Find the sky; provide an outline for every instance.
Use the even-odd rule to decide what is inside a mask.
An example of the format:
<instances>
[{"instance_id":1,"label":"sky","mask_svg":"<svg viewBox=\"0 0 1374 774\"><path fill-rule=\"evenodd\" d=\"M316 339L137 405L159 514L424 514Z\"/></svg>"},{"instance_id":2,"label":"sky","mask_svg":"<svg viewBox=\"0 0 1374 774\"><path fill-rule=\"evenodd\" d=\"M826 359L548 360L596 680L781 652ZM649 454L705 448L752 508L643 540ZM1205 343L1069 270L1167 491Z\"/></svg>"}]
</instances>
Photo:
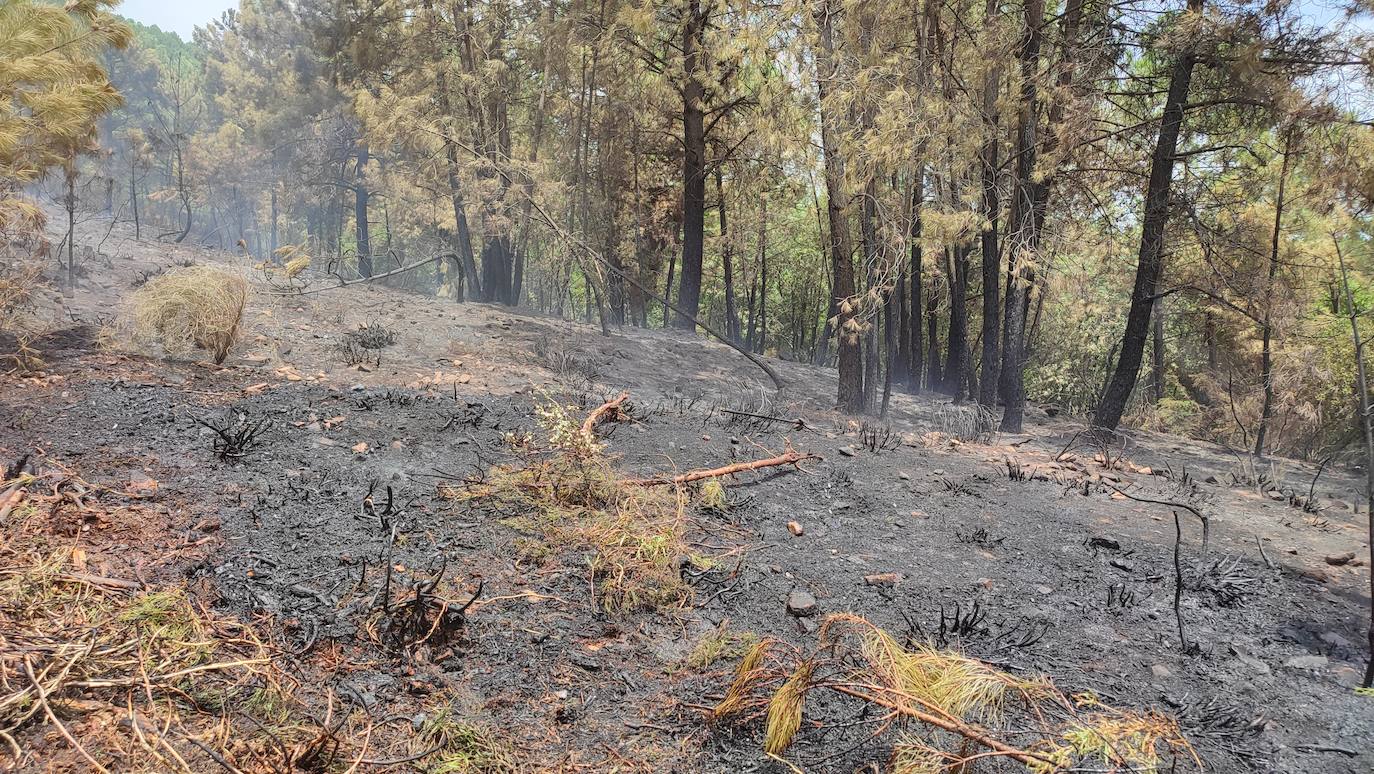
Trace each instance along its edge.
<instances>
[{"instance_id":1,"label":"sky","mask_svg":"<svg viewBox=\"0 0 1374 774\"><path fill-rule=\"evenodd\" d=\"M230 8L237 8L239 0L125 0L115 9L118 14L145 24L156 25L163 30L177 33L183 40L190 41L194 26L204 26Z\"/></svg>"},{"instance_id":2,"label":"sky","mask_svg":"<svg viewBox=\"0 0 1374 774\"><path fill-rule=\"evenodd\" d=\"M238 5L238 0L124 0L117 10L120 14L146 24L154 24L166 31L177 32L186 42L191 40L192 31L195 26L202 26L219 17L224 10ZM1297 0L1298 7L1313 21L1324 22L1335 16L1334 8L1342 4L1342 0ZM1370 19L1367 15L1358 26L1366 29L1369 25Z\"/></svg>"}]
</instances>

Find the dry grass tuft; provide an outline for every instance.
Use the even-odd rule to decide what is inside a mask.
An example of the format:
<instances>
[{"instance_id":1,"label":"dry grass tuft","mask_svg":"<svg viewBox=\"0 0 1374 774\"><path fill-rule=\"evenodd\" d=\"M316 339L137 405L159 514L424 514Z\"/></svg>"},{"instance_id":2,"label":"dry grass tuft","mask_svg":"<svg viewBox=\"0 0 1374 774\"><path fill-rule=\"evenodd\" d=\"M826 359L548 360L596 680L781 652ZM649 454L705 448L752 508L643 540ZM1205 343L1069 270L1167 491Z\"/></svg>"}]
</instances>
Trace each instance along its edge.
<instances>
[{"instance_id":1,"label":"dry grass tuft","mask_svg":"<svg viewBox=\"0 0 1374 774\"><path fill-rule=\"evenodd\" d=\"M823 640L840 636L839 629L847 627L855 631L860 639L860 653L872 675L902 707L937 711L959 719L982 718L996 714L1009 690L1031 692L1039 688L1039 684L1021 680L960 654L920 645L908 649L899 644L889 633L856 616L840 614L827 619L821 634Z\"/></svg>"},{"instance_id":2,"label":"dry grass tuft","mask_svg":"<svg viewBox=\"0 0 1374 774\"><path fill-rule=\"evenodd\" d=\"M459 499L483 501L499 512L517 514L504 520L508 526L540 536L551 549L545 556L571 549L585 553L592 595L608 613L679 607L691 600L691 589L681 578L678 558L688 556L681 499L676 492L656 491L624 483L605 459L580 452L531 461L522 467L499 467L489 471L484 481L450 492Z\"/></svg>"},{"instance_id":3,"label":"dry grass tuft","mask_svg":"<svg viewBox=\"0 0 1374 774\"><path fill-rule=\"evenodd\" d=\"M764 751L771 755L779 755L789 747L800 727L806 695L810 689L815 666L812 662L807 661L802 663L782 685L774 695L768 706L764 745Z\"/></svg>"},{"instance_id":4,"label":"dry grass tuft","mask_svg":"<svg viewBox=\"0 0 1374 774\"><path fill-rule=\"evenodd\" d=\"M680 607L690 601L693 592L680 575L681 562L692 557L685 540L684 492L652 489L624 481L602 453L601 444L578 424L568 408L553 404L539 407L536 413L548 437L547 445L540 449L531 435L507 438L524 457L522 464L494 467L481 480L448 489L449 496L466 501L479 501L500 513L509 514L502 523L542 538L550 550L534 551L526 540L523 553L548 558L570 549L585 554L592 596L608 612L626 612Z\"/></svg>"},{"instance_id":5,"label":"dry grass tuft","mask_svg":"<svg viewBox=\"0 0 1374 774\"><path fill-rule=\"evenodd\" d=\"M223 721L216 709L284 678L271 668L268 648L249 627L217 617L195 605L181 589L163 589L134 593L126 585L108 583L80 572L73 564L76 551L61 549L45 555L6 551L0 581L0 709L0 738L18 760L28 760L21 743L30 727L45 722L66 738L70 748L96 770L131 770L152 764L159 770L190 770L180 756L187 753L186 738L214 738ZM247 767L254 753L246 744L234 753L221 732L217 738L228 757Z\"/></svg>"},{"instance_id":6,"label":"dry grass tuft","mask_svg":"<svg viewBox=\"0 0 1374 774\"><path fill-rule=\"evenodd\" d=\"M702 508L719 513L724 513L729 509L729 504L725 489L719 479L713 478L705 481L700 488L699 503Z\"/></svg>"},{"instance_id":7,"label":"dry grass tuft","mask_svg":"<svg viewBox=\"0 0 1374 774\"><path fill-rule=\"evenodd\" d=\"M136 291L132 300L135 340L161 345L168 354L182 355L194 348L210 351L216 363L222 363L238 337L249 286L243 277L229 271L207 266L192 266L171 270L150 280Z\"/></svg>"},{"instance_id":8,"label":"dry grass tuft","mask_svg":"<svg viewBox=\"0 0 1374 774\"><path fill-rule=\"evenodd\" d=\"M422 730L389 721L339 699L327 686L340 671L379 669L371 654L356 662L334 648L316 659L269 645L270 619L249 625L210 611L179 585L158 586L100 575L108 557L129 542L139 546L158 545L167 535L140 505L141 491L119 490L86 481L59 463L45 459L28 472L0 482L0 759L18 770L118 772L364 772L411 762L420 771L498 774L519 770L518 758L498 734L436 714ZM108 531L93 531L72 539L67 514L111 525Z\"/></svg>"},{"instance_id":9,"label":"dry grass tuft","mask_svg":"<svg viewBox=\"0 0 1374 774\"><path fill-rule=\"evenodd\" d=\"M44 364L40 352L31 345L41 332L41 325L37 324L30 313L36 294L44 285L41 268L37 263L18 263L10 264L0 261L0 341L7 340L6 334L12 335L12 344L4 348L10 351L0 351L0 363L7 362L20 373L40 370Z\"/></svg>"}]
</instances>

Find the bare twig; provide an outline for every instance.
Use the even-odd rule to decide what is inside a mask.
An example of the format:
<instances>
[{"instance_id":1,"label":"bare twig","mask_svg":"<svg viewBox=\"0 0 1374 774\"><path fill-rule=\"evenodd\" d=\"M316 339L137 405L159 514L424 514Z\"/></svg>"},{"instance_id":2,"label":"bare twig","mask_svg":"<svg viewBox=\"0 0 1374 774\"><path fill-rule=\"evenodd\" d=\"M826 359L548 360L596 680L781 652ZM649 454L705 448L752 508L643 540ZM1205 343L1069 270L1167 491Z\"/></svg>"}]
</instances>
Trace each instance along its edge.
<instances>
[{"instance_id":1,"label":"bare twig","mask_svg":"<svg viewBox=\"0 0 1374 774\"><path fill-rule=\"evenodd\" d=\"M68 743L86 760L98 771L104 774L108 774L108 770L93 758L90 754L76 739L54 713L47 699L46 692L33 670L31 661L27 655L22 659L26 675L35 689L35 700L42 709L49 721L53 724Z\"/></svg>"},{"instance_id":2,"label":"bare twig","mask_svg":"<svg viewBox=\"0 0 1374 774\"><path fill-rule=\"evenodd\" d=\"M800 462L823 459L817 455L808 453L799 453L790 448L782 454L771 458L733 464L712 469L690 471L670 478L656 478L629 480L623 482L630 485L649 486L676 484L683 484L705 479L725 476L770 467L786 465L799 465Z\"/></svg>"}]
</instances>

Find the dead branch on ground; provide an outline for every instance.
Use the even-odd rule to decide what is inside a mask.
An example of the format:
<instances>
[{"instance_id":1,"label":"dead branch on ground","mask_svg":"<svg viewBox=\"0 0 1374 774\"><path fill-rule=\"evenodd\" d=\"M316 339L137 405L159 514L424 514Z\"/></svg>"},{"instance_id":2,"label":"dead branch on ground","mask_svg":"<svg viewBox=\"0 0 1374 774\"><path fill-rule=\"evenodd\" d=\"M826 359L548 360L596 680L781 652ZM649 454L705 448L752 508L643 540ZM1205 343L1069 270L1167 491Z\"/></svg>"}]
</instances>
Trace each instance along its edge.
<instances>
[{"instance_id":1,"label":"dead branch on ground","mask_svg":"<svg viewBox=\"0 0 1374 774\"><path fill-rule=\"evenodd\" d=\"M800 462L823 459L818 455L807 453L801 453L791 449L790 444L784 453L770 458L732 464L716 468L690 471L676 476L626 480L626 484L642 486L679 485L706 479L733 475L765 468L787 465L799 466Z\"/></svg>"},{"instance_id":2,"label":"dead branch on ground","mask_svg":"<svg viewBox=\"0 0 1374 774\"><path fill-rule=\"evenodd\" d=\"M629 396L629 391L624 391L617 397L604 403L591 412L582 425L582 433L589 438L593 438L595 427L603 421L614 420L623 414L622 405Z\"/></svg>"}]
</instances>

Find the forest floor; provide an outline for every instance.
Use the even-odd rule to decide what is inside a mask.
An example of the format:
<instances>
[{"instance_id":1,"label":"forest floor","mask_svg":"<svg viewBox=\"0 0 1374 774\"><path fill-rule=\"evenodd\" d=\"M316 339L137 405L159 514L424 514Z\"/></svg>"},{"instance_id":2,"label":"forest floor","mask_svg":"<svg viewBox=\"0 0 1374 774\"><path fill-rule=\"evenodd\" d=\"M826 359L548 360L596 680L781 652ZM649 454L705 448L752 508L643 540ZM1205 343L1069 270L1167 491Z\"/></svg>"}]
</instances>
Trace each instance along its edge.
<instances>
[{"instance_id":1,"label":"forest floor","mask_svg":"<svg viewBox=\"0 0 1374 774\"><path fill-rule=\"evenodd\" d=\"M88 219L77 240L103 250L73 293L42 299L55 330L41 341L44 371L0 380L0 463L32 472L29 506L0 511L0 579L23 578L32 592L39 562L67 562L56 577L79 588L82 618L61 631L83 633L95 600L184 588L202 631L221 632L225 662L250 672L225 682L255 699L232 710L199 697L191 704L210 721L168 720L156 712L191 700L152 697L181 676L128 682L150 701L138 713L114 680L85 682L94 697L57 699L67 685L51 684L60 725L36 716L17 730L18 751L0 750L21 771L86 770L64 731L113 771L133 770L139 755L182 756L190 770L439 770L437 748L495 763L509 754L517 771L786 771L762 753L758 723L728 729L708 724L707 710L723 697L744 644L760 636L813 647L824 615L851 611L904 638L955 648L1019 676L1048 675L1065 693L1092 692L1114 706L1174 716L1210 771L1363 772L1374 770L1374 699L1357 694L1369 600L1367 517L1356 472L1328 467L1303 507L1317 467L1283 459L1256 466L1215 444L1142 432L1106 449L1083 440L1081 424L1032 408L1024 435L981 434L966 410L938 397L894 395L888 419L854 420L832 412L833 371L773 360L789 387L777 395L762 373L725 346L680 333L624 329L604 338L596 327L506 308L428 298L370 284L290 297L254 293L241 342L222 367L100 347L98 332L145 273L188 259L247 267L247 259L208 249L133 241L125 226ZM682 518L694 560L681 568L692 594L659 610L606 612L582 547L544 536L505 503L453 494L525 459L512 437L543 434L534 409L555 399L581 416L621 390L631 393L629 419L602 430L606 452L622 475L644 477L775 455L787 445L822 459L727 479L727 508L688 503ZM889 761L892 739L867 740L869 725L809 722L838 710L816 700L786 758L804 771L851 771ZM265 428L242 458L217 459L210 428L239 414ZM372 366L349 365L339 338L372 323L396 334ZM418 633L390 605L412 591L451 603ZM39 657L34 635L0 629L7 675ZM1175 608L1175 511L1180 511L1183 636L1197 648L1182 648ZM1210 517L1205 555L1198 521L1186 510L1131 498L1185 503ZM18 619L17 602L4 599L0 628ZM802 420L780 423L730 411Z\"/></svg>"}]
</instances>

